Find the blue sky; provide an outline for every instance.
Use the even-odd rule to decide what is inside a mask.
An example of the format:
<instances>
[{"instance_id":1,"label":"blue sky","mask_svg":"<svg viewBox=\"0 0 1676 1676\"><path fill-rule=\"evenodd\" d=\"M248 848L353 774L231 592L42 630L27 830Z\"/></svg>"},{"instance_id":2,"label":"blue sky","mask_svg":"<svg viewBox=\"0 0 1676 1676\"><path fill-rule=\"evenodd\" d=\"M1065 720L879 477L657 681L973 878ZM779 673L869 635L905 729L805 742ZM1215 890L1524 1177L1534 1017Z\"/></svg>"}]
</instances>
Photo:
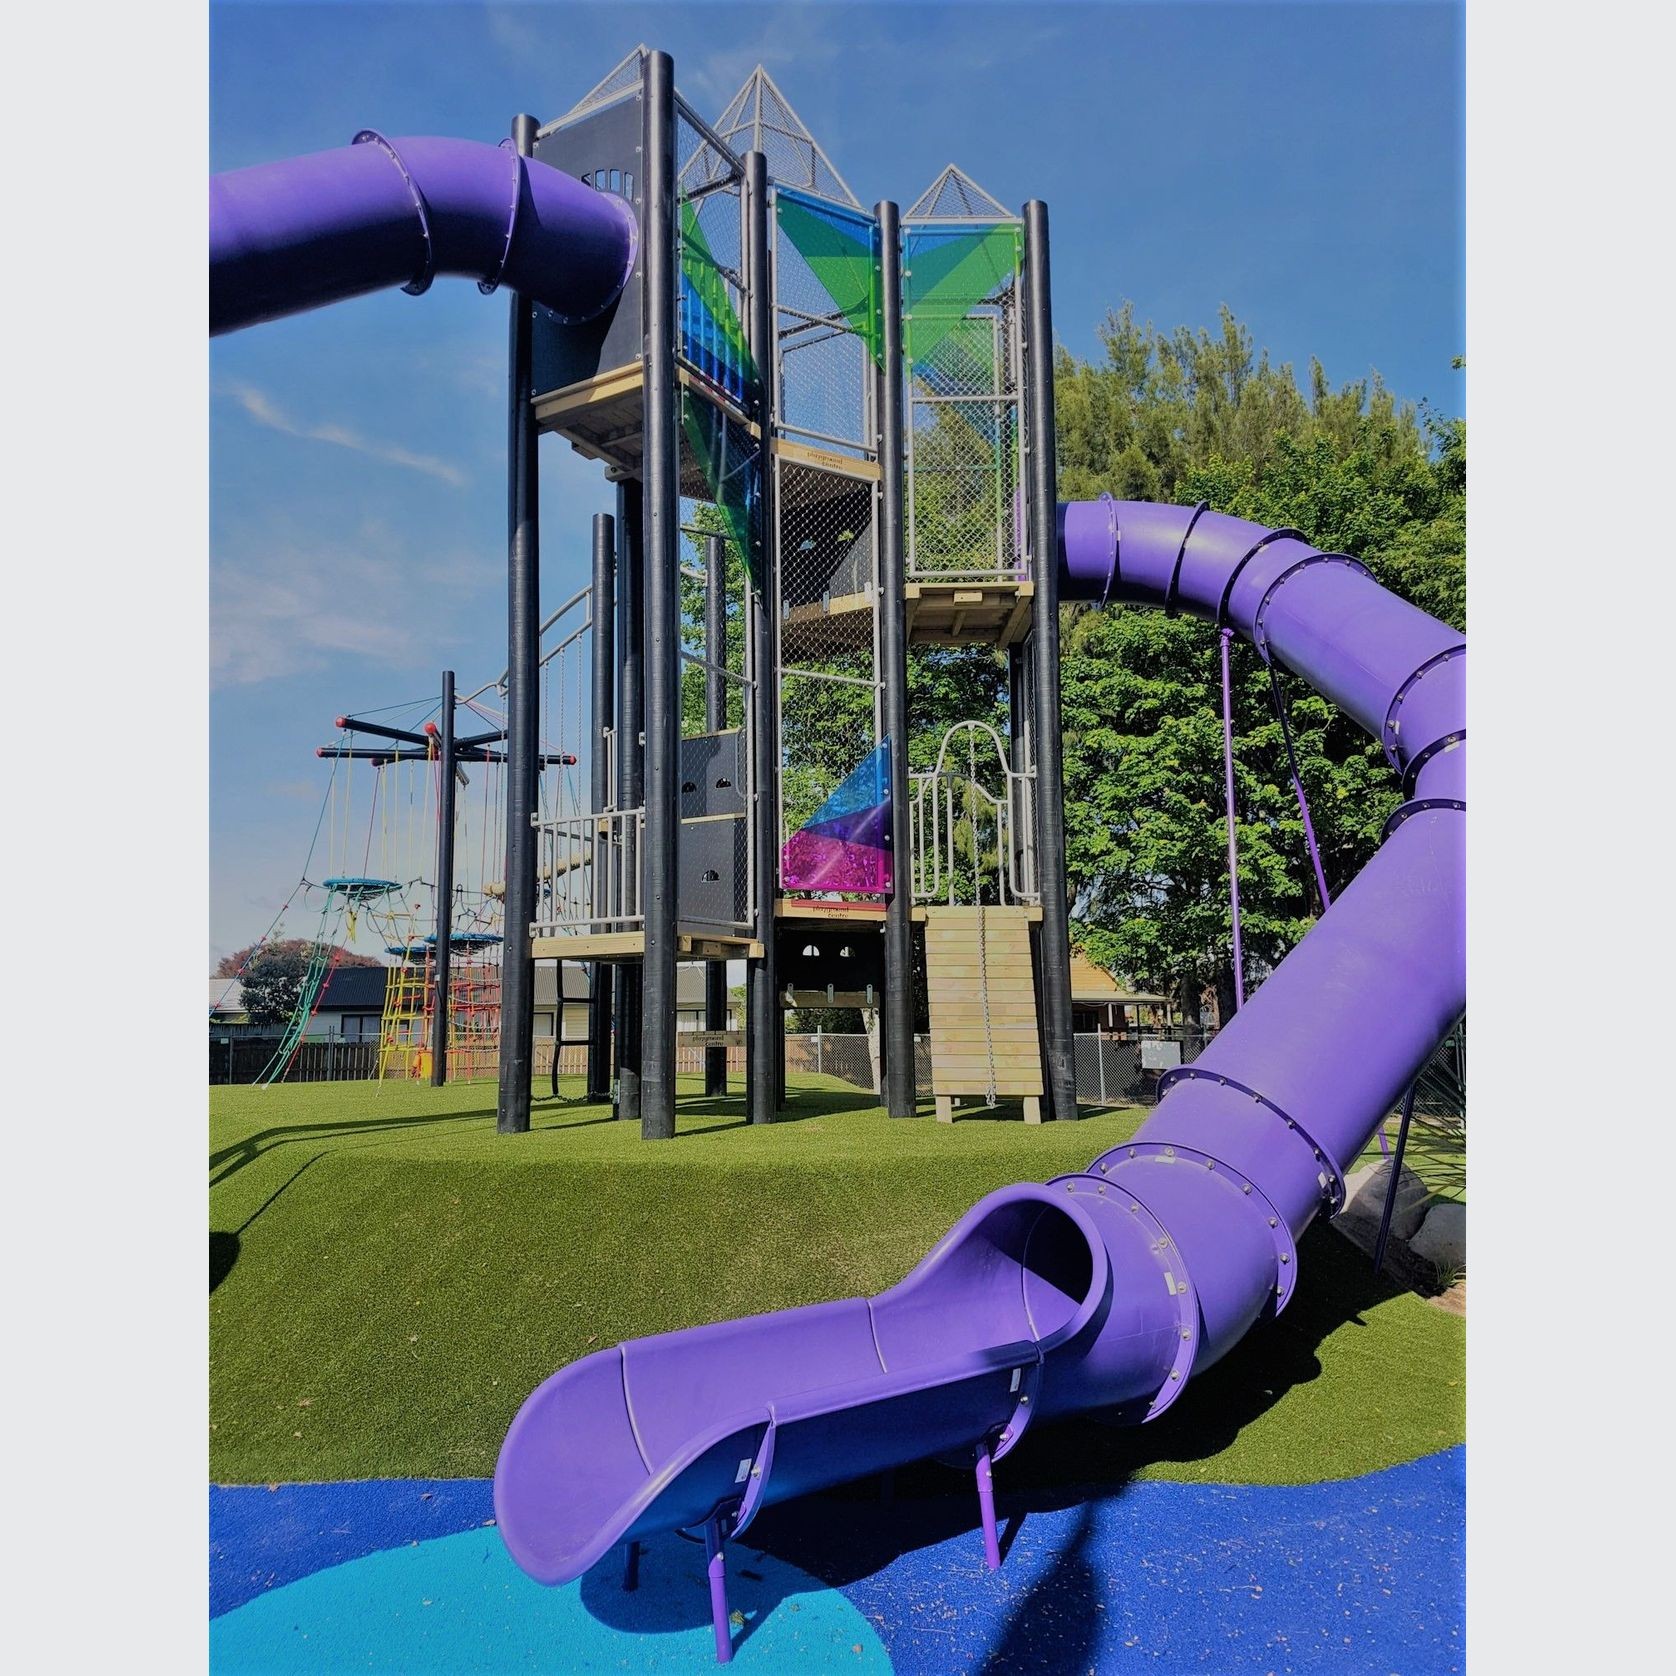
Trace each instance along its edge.
<instances>
[{"instance_id":1,"label":"blue sky","mask_svg":"<svg viewBox=\"0 0 1676 1676\"><path fill-rule=\"evenodd\" d=\"M1091 354L1102 315L1126 298L1159 326L1212 325L1226 302L1279 362L1320 357L1335 382L1378 370L1398 395L1458 413L1465 393L1449 359L1463 351L1462 12L1447 4L687 5L214 4L210 7L210 164L217 171L345 143L361 127L498 139L516 111L557 116L641 39L672 52L681 91L712 118L760 59L863 200L909 201L951 160L1007 204L1043 197L1053 213L1056 328L1070 349ZM443 281L425 297L376 296L214 341L210 358L211 619L210 960L261 933L298 878L326 781L312 748L332 738L332 716L425 697L450 665L469 689L504 665L504 301ZM555 604L582 580L588 519L610 501L601 473L551 441L543 444L544 600Z\"/></svg>"}]
</instances>

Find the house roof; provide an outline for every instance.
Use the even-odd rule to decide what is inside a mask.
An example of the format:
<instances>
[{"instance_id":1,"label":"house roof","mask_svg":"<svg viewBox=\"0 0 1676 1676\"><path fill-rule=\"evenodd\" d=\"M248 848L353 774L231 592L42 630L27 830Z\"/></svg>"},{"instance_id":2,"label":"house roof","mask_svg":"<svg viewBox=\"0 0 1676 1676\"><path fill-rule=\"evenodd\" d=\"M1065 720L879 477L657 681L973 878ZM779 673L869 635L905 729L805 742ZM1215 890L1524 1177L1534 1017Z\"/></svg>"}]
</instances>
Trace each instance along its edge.
<instances>
[{"instance_id":1,"label":"house roof","mask_svg":"<svg viewBox=\"0 0 1676 1676\"><path fill-rule=\"evenodd\" d=\"M390 968L381 965L375 967L339 966L329 972L322 987L317 1007L318 1011L383 1012L387 980Z\"/></svg>"},{"instance_id":2,"label":"house roof","mask_svg":"<svg viewBox=\"0 0 1676 1676\"><path fill-rule=\"evenodd\" d=\"M1078 951L1073 950L1070 975L1073 1002L1081 1005L1142 1004L1166 1005L1167 997L1130 988L1120 983L1108 972L1094 964Z\"/></svg>"}]
</instances>

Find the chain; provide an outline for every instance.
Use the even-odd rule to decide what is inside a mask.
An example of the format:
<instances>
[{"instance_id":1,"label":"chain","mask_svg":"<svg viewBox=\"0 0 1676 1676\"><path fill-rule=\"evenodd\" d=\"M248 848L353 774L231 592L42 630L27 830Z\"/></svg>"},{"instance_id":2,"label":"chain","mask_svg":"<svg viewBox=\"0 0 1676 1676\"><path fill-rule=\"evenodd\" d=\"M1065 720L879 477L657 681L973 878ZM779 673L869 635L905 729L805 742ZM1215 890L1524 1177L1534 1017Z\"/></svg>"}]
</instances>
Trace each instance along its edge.
<instances>
[{"instance_id":1,"label":"chain","mask_svg":"<svg viewBox=\"0 0 1676 1676\"><path fill-rule=\"evenodd\" d=\"M980 992L988 1072L987 1104L993 1108L997 1099L997 1080L988 982L986 913L982 897L982 870L979 851L980 835L977 819L978 793L975 734L968 734L968 780L967 801L972 847L974 893L977 915ZM998 846L1001 837L998 824Z\"/></svg>"},{"instance_id":2,"label":"chain","mask_svg":"<svg viewBox=\"0 0 1676 1676\"><path fill-rule=\"evenodd\" d=\"M987 1104L993 1108L997 1099L997 1079L987 974L987 945L985 911L980 892L977 908L977 923L979 948L980 982L988 1073Z\"/></svg>"}]
</instances>

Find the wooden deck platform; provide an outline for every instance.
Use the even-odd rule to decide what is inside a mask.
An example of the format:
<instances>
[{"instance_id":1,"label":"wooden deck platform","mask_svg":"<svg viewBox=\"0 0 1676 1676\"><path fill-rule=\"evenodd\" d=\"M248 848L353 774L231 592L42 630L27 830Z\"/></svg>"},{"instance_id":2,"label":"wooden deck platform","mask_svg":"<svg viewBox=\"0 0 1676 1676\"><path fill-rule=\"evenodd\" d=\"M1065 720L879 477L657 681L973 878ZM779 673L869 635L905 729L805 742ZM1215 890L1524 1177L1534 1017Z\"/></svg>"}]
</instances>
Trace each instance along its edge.
<instances>
[{"instance_id":1,"label":"wooden deck platform","mask_svg":"<svg viewBox=\"0 0 1676 1676\"><path fill-rule=\"evenodd\" d=\"M531 938L532 958L611 962L638 961L644 957L645 935L641 930L618 932L564 934ZM715 932L709 928L684 924L678 928L677 959L691 960L759 959L764 952L762 943L746 935Z\"/></svg>"},{"instance_id":2,"label":"wooden deck platform","mask_svg":"<svg viewBox=\"0 0 1676 1676\"><path fill-rule=\"evenodd\" d=\"M984 644L1006 647L1021 641L1029 633L1035 588L1034 582L1014 579L946 582L923 578L905 584L909 643L948 646Z\"/></svg>"}]
</instances>

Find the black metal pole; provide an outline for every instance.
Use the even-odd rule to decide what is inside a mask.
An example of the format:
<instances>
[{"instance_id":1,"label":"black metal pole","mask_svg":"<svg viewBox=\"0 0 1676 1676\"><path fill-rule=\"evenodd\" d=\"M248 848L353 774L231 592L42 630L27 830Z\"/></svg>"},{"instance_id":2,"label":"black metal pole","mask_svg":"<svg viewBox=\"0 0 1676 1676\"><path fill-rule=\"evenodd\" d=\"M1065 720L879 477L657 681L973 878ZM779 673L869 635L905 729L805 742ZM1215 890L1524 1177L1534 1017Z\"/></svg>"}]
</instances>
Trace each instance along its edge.
<instances>
[{"instance_id":1,"label":"black metal pole","mask_svg":"<svg viewBox=\"0 0 1676 1676\"><path fill-rule=\"evenodd\" d=\"M503 1133L526 1133L530 1127L533 1069L534 968L529 934L536 907L537 844L533 822L538 802L539 582L539 500L537 438L531 405L532 304L515 292L510 303L509 484L506 853L497 1129ZM533 116L517 116L511 138L520 156L532 155L537 125Z\"/></svg>"},{"instance_id":2,"label":"black metal pole","mask_svg":"<svg viewBox=\"0 0 1676 1676\"><path fill-rule=\"evenodd\" d=\"M753 150L744 156L745 259L748 345L758 373L757 421L760 433L761 489L759 500L762 536L754 585L748 589L747 618L753 677L750 725L752 760L752 841L756 939L763 953L747 962L747 1106L752 1124L773 1123L780 1103L784 1031L778 976L775 911L778 892L779 714L772 576L777 557L774 460L772 448L775 396L775 334L772 295L767 159Z\"/></svg>"},{"instance_id":3,"label":"black metal pole","mask_svg":"<svg viewBox=\"0 0 1676 1676\"><path fill-rule=\"evenodd\" d=\"M442 678L442 707L436 734L438 750L438 823L437 838L435 935L432 969L431 1085L440 1087L446 1083L450 1017L452 910L457 793L454 728L455 706L455 673L445 669Z\"/></svg>"},{"instance_id":4,"label":"black metal pole","mask_svg":"<svg viewBox=\"0 0 1676 1676\"><path fill-rule=\"evenodd\" d=\"M617 774L616 809L630 812L643 806L642 712L644 621L642 582L644 566L643 489L638 478L619 483L617 522L620 542L617 567L618 611L621 641L614 736ZM632 961L615 966L614 981L618 1077L617 1115L620 1119L641 1120L641 968ZM632 821L621 825L623 875L638 904L639 850Z\"/></svg>"},{"instance_id":5,"label":"black metal pole","mask_svg":"<svg viewBox=\"0 0 1676 1676\"><path fill-rule=\"evenodd\" d=\"M346 716L338 716L333 724L340 729L423 747L429 743L426 735Z\"/></svg>"},{"instance_id":6,"label":"black metal pole","mask_svg":"<svg viewBox=\"0 0 1676 1676\"><path fill-rule=\"evenodd\" d=\"M1382 1273L1403 1166L1419 1079L1416 1077L1407 1090L1403 1104L1396 1147L1389 1163L1390 1173L1382 1210L1374 1257L1373 1272L1376 1277Z\"/></svg>"},{"instance_id":7,"label":"black metal pole","mask_svg":"<svg viewBox=\"0 0 1676 1676\"><path fill-rule=\"evenodd\" d=\"M727 699L725 675L728 652L726 620L726 543L717 535L706 538L705 655L708 666L705 681L705 726L712 733L723 732L727 725ZM719 1034L727 1029L727 962L710 960L705 967L705 1031ZM707 1096L727 1095L727 1049L725 1042L707 1045L704 1056L704 1091Z\"/></svg>"},{"instance_id":8,"label":"black metal pole","mask_svg":"<svg viewBox=\"0 0 1676 1676\"><path fill-rule=\"evenodd\" d=\"M645 933L642 973L641 1116L643 1139L672 1138L675 1132L675 1063L681 644L679 606L679 471L675 325L676 265L675 96L672 61L668 53L651 52L647 57L643 159L646 176L644 271L645 281L644 461L646 658L644 668L644 761L645 805L642 868L642 905Z\"/></svg>"},{"instance_id":9,"label":"black metal pole","mask_svg":"<svg viewBox=\"0 0 1676 1676\"><path fill-rule=\"evenodd\" d=\"M1048 212L1044 202L1033 200L1025 205L1026 396L1028 401L1030 525L1035 592L1033 610L1034 715L1036 771L1037 878L1041 904L1041 1024L1050 1109L1055 1120L1077 1117L1070 975L1070 952L1064 835L1060 697L1059 598L1057 522L1056 444Z\"/></svg>"},{"instance_id":10,"label":"black metal pole","mask_svg":"<svg viewBox=\"0 0 1676 1676\"><path fill-rule=\"evenodd\" d=\"M885 200L874 209L879 226L882 313L884 332L883 363L877 380L878 452L881 476L879 547L881 668L884 729L890 741L891 840L893 861L893 887L885 917L884 1076L887 1113L892 1117L914 1117L917 1099L913 1035L914 1003L912 945L912 863L909 820L907 646L905 578L904 385L899 207Z\"/></svg>"},{"instance_id":11,"label":"black metal pole","mask_svg":"<svg viewBox=\"0 0 1676 1676\"><path fill-rule=\"evenodd\" d=\"M616 522L609 513L594 516L592 531L591 617L592 737L590 753L590 807L596 819L612 804L606 737L612 725L615 678L615 562ZM611 1079L611 967L597 960L589 965L589 992L587 1070L587 1099L594 1102L609 1099ZM603 910L611 861L609 841L603 834L594 843L589 891L597 912ZM559 1053L563 1035L564 1005L561 968L557 1018L555 1054Z\"/></svg>"}]
</instances>

